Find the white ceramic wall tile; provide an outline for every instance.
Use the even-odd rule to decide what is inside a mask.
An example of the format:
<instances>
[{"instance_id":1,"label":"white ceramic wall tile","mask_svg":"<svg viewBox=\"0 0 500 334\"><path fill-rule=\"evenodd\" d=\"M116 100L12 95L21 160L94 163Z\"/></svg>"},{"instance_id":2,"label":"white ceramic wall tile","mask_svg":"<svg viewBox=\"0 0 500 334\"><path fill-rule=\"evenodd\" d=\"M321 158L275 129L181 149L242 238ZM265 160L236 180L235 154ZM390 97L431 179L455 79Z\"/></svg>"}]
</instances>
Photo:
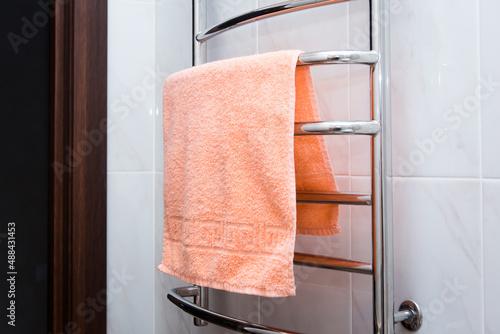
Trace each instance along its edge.
<instances>
[{"instance_id":1,"label":"white ceramic wall tile","mask_svg":"<svg viewBox=\"0 0 500 334\"><path fill-rule=\"evenodd\" d=\"M352 274L352 334L358 334L369 333L372 329L373 325L372 318L373 307L372 298L372 277L364 275L356 275ZM372 245L371 212L371 207L363 206L351 206L351 249L352 259L372 263ZM371 193L371 177L351 177L351 183L352 191Z\"/></svg>"},{"instance_id":2,"label":"white ceramic wall tile","mask_svg":"<svg viewBox=\"0 0 500 334\"><path fill-rule=\"evenodd\" d=\"M500 307L498 303L498 296L500 296L500 287L498 283L500 280L500 268L498 260L500 233L500 209L498 205L500 198L500 180L488 180L483 182L483 211L484 263L484 313L485 325L484 323L485 334L493 334L498 332L498 319L500 319Z\"/></svg>"},{"instance_id":3,"label":"white ceramic wall tile","mask_svg":"<svg viewBox=\"0 0 500 334\"><path fill-rule=\"evenodd\" d=\"M154 293L155 293L154 325L155 327L152 333L163 334L190 333L193 326L193 318L172 303L167 298L167 294L170 289L183 286L187 286L191 285L176 278L156 270L155 275ZM145 331L137 332L138 333L150 333Z\"/></svg>"},{"instance_id":4,"label":"white ceramic wall tile","mask_svg":"<svg viewBox=\"0 0 500 334\"><path fill-rule=\"evenodd\" d=\"M155 68L156 72L155 117L155 168L158 172L163 170L163 115L162 111L163 103L163 82L168 75L192 66L192 40L191 25L192 9L190 1L180 0L157 0L155 10Z\"/></svg>"},{"instance_id":5,"label":"white ceramic wall tile","mask_svg":"<svg viewBox=\"0 0 500 334\"><path fill-rule=\"evenodd\" d=\"M402 8L398 13L391 15L391 41L393 149L393 173L399 176L423 176L476 177L480 175L480 158L479 154L480 142L479 124L480 120L480 102L474 95L479 84L478 15L478 1L462 0L451 2L440 2L430 0L412 1L400 2Z\"/></svg>"},{"instance_id":6,"label":"white ceramic wall tile","mask_svg":"<svg viewBox=\"0 0 500 334\"><path fill-rule=\"evenodd\" d=\"M363 65L354 65L349 67L349 99L350 119L355 120L367 120L371 118L370 101L370 67ZM369 1L353 1L348 3L349 37L348 43L340 46L342 49L359 50L370 50L370 16ZM350 172L351 175L363 176L370 175L371 171L370 154L370 137L366 136L352 136L350 139L350 157L351 161Z\"/></svg>"},{"instance_id":7,"label":"white ceramic wall tile","mask_svg":"<svg viewBox=\"0 0 500 334\"><path fill-rule=\"evenodd\" d=\"M479 1L480 15L480 54L481 78L484 83L481 88L481 93L483 97L481 107L481 115L482 125L481 129L482 139L482 163L483 177L500 177L500 156L498 148L498 144L500 141L500 133L497 128L500 123L500 67L496 56L500 51L500 47L497 42L500 38L500 22L496 14L500 11L500 2L496 1Z\"/></svg>"},{"instance_id":8,"label":"white ceramic wall tile","mask_svg":"<svg viewBox=\"0 0 500 334\"><path fill-rule=\"evenodd\" d=\"M153 212L154 206L153 195L153 173L108 173L107 261L108 288L112 293L114 288L117 292L112 294L112 298L107 307L107 332L113 334L153 333L154 317L154 276L155 268L154 257ZM118 279L111 283L113 277Z\"/></svg>"},{"instance_id":9,"label":"white ceramic wall tile","mask_svg":"<svg viewBox=\"0 0 500 334\"><path fill-rule=\"evenodd\" d=\"M207 48L207 61L212 61L255 54L257 51L257 24L250 24L222 33L222 34L212 38L206 42ZM232 17L257 8L257 0L215 0L207 2L207 27L210 27Z\"/></svg>"},{"instance_id":10,"label":"white ceramic wall tile","mask_svg":"<svg viewBox=\"0 0 500 334\"><path fill-rule=\"evenodd\" d=\"M352 275L352 334L362 334L371 333L373 330L373 309L372 276L362 275Z\"/></svg>"},{"instance_id":11,"label":"white ceramic wall tile","mask_svg":"<svg viewBox=\"0 0 500 334\"><path fill-rule=\"evenodd\" d=\"M155 260L155 264L159 265L161 261L162 256L163 244L163 237L164 215L163 188L163 173L158 173L154 173L154 221L155 253L154 252Z\"/></svg>"},{"instance_id":12,"label":"white ceramic wall tile","mask_svg":"<svg viewBox=\"0 0 500 334\"><path fill-rule=\"evenodd\" d=\"M372 253L371 212L371 206L351 206L351 253L353 258L362 261L371 262L372 257ZM351 177L352 191L358 192L371 193L371 177Z\"/></svg>"},{"instance_id":13,"label":"white ceramic wall tile","mask_svg":"<svg viewBox=\"0 0 500 334\"><path fill-rule=\"evenodd\" d=\"M154 127L154 101L155 79L154 56L154 3L110 0L108 13L108 122L112 127L108 134L108 171L149 171L153 169L154 149L153 143Z\"/></svg>"},{"instance_id":14,"label":"white ceramic wall tile","mask_svg":"<svg viewBox=\"0 0 500 334\"><path fill-rule=\"evenodd\" d=\"M349 37L345 44L340 45L341 49L360 50L370 50L370 14L369 1L350 1L348 4Z\"/></svg>"},{"instance_id":15,"label":"white ceramic wall tile","mask_svg":"<svg viewBox=\"0 0 500 334\"><path fill-rule=\"evenodd\" d=\"M481 180L395 178L394 183L394 236L395 306L407 299L416 300L422 309L424 320L422 333L430 334L483 333L483 294L481 202ZM404 329L399 329L401 333L406 333Z\"/></svg>"},{"instance_id":16,"label":"white ceramic wall tile","mask_svg":"<svg viewBox=\"0 0 500 334\"><path fill-rule=\"evenodd\" d=\"M301 333L328 334L333 332L338 333L351 333L351 305L350 288L339 288L328 286L323 286L304 283L298 287L296 296L284 298L261 298L261 322L266 325L278 328L291 330Z\"/></svg>"},{"instance_id":17,"label":"white ceramic wall tile","mask_svg":"<svg viewBox=\"0 0 500 334\"><path fill-rule=\"evenodd\" d=\"M304 51L318 51L338 48L349 40L348 35L348 3L339 3L333 5L321 6L317 8L308 9L266 19L259 21L259 52L266 52L292 48L300 49ZM259 0L259 7L281 2L278 0Z\"/></svg>"},{"instance_id":18,"label":"white ceramic wall tile","mask_svg":"<svg viewBox=\"0 0 500 334\"><path fill-rule=\"evenodd\" d=\"M257 323L259 323L259 314L258 310L259 306L259 297L250 295L233 293L215 289L209 289L209 306L210 310L233 317ZM235 332L214 325L210 325L207 327L191 327L191 334L231 334Z\"/></svg>"},{"instance_id":19,"label":"white ceramic wall tile","mask_svg":"<svg viewBox=\"0 0 500 334\"><path fill-rule=\"evenodd\" d=\"M290 49L299 49L307 52L338 49L348 41L348 6L346 2L333 5L320 7L292 13L263 20L258 22L259 32L258 49L259 53ZM319 66L311 68L318 106L321 120L342 120L349 119L349 85L348 66ZM351 138L347 136L327 136L325 139L334 171L338 175L350 175L350 166L349 155ZM269 5L280 1L261 0L258 5L262 6ZM329 33L334 30L335 34Z\"/></svg>"}]
</instances>

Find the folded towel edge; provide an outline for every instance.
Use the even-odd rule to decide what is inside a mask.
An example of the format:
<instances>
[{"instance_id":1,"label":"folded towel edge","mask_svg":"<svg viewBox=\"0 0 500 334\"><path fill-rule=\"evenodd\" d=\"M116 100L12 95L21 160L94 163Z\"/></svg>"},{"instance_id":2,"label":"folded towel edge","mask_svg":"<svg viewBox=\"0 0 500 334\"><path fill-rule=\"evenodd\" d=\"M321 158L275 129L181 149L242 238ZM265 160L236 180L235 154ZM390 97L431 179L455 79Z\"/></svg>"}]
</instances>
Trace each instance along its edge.
<instances>
[{"instance_id":1,"label":"folded towel edge","mask_svg":"<svg viewBox=\"0 0 500 334\"><path fill-rule=\"evenodd\" d=\"M289 289L276 290L264 289L252 287L239 286L232 284L219 282L215 282L210 280L197 278L194 279L185 275L172 270L161 263L158 267L158 270L175 277L190 284L198 285L202 286L226 291L231 292L243 294L256 295L266 297L288 297L296 295L294 286Z\"/></svg>"}]
</instances>

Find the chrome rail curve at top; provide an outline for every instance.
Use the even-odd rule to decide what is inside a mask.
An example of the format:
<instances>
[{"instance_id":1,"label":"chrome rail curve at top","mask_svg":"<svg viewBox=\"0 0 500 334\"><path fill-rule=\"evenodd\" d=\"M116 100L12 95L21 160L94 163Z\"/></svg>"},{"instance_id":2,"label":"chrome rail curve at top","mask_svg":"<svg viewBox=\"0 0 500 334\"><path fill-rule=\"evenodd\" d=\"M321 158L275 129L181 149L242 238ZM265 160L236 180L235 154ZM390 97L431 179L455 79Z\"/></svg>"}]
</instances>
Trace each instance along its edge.
<instances>
[{"instance_id":1,"label":"chrome rail curve at top","mask_svg":"<svg viewBox=\"0 0 500 334\"><path fill-rule=\"evenodd\" d=\"M200 291L198 286L188 286L186 287L181 287L170 290L168 294L168 299L181 309L199 319L227 329L240 333L255 334L299 334L301 333L278 329L258 324L256 324L243 320L234 318L211 311L185 299L185 297L196 297Z\"/></svg>"},{"instance_id":2,"label":"chrome rail curve at top","mask_svg":"<svg viewBox=\"0 0 500 334\"><path fill-rule=\"evenodd\" d=\"M196 36L196 40L199 42L203 42L219 34L220 33L236 27L240 26L266 18L292 12L305 9L342 2L348 1L350 0L291 0L268 6L259 8L242 14L231 18L203 31Z\"/></svg>"}]
</instances>

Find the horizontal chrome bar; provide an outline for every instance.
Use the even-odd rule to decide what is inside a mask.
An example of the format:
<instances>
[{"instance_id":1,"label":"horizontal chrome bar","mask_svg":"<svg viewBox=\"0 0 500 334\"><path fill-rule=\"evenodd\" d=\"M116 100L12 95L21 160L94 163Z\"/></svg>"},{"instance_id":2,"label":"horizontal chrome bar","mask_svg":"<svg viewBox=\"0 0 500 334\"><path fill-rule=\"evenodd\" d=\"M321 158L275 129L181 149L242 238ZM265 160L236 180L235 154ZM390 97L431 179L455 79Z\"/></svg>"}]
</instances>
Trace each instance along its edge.
<instances>
[{"instance_id":1,"label":"horizontal chrome bar","mask_svg":"<svg viewBox=\"0 0 500 334\"><path fill-rule=\"evenodd\" d=\"M361 274L372 275L373 273L372 265L369 263L345 259L316 255L300 253L295 252L294 257L294 263L299 265L322 268Z\"/></svg>"},{"instance_id":2,"label":"horizontal chrome bar","mask_svg":"<svg viewBox=\"0 0 500 334\"><path fill-rule=\"evenodd\" d=\"M331 204L358 205L371 205L372 203L371 195L367 193L341 192L337 191L297 191L296 195L296 199L297 203L308 203Z\"/></svg>"},{"instance_id":3,"label":"horizontal chrome bar","mask_svg":"<svg viewBox=\"0 0 500 334\"><path fill-rule=\"evenodd\" d=\"M336 3L344 2L350 0L294 0L290 1L287 1L253 10L228 19L196 35L196 40L199 42L203 42L225 31L253 22L266 18L292 12L305 9Z\"/></svg>"},{"instance_id":4,"label":"horizontal chrome bar","mask_svg":"<svg viewBox=\"0 0 500 334\"><path fill-rule=\"evenodd\" d=\"M380 129L380 124L376 121L324 121L320 122L299 122L295 123L294 130L295 135L375 135L379 133Z\"/></svg>"},{"instance_id":5,"label":"horizontal chrome bar","mask_svg":"<svg viewBox=\"0 0 500 334\"><path fill-rule=\"evenodd\" d=\"M397 323L402 322L412 317L414 313L410 310L404 310L402 311L396 312L394 315L394 323Z\"/></svg>"},{"instance_id":6,"label":"horizontal chrome bar","mask_svg":"<svg viewBox=\"0 0 500 334\"><path fill-rule=\"evenodd\" d=\"M378 53L374 51L320 51L316 52L312 52L302 53L299 57L297 64L299 66L306 66L330 64L360 64L373 65L377 63L379 59Z\"/></svg>"},{"instance_id":7,"label":"horizontal chrome bar","mask_svg":"<svg viewBox=\"0 0 500 334\"><path fill-rule=\"evenodd\" d=\"M283 330L249 322L244 320L234 318L214 312L199 306L185 299L184 297L195 297L199 292L198 286L188 286L173 289L168 292L168 299L185 312L197 318L213 324L239 333L260 334L300 334L300 333Z\"/></svg>"},{"instance_id":8,"label":"horizontal chrome bar","mask_svg":"<svg viewBox=\"0 0 500 334\"><path fill-rule=\"evenodd\" d=\"M399 307L399 311L394 313L394 323L400 322L404 328L410 331L417 331L421 328L423 321L423 315L422 311L417 303L412 300L404 300Z\"/></svg>"}]
</instances>

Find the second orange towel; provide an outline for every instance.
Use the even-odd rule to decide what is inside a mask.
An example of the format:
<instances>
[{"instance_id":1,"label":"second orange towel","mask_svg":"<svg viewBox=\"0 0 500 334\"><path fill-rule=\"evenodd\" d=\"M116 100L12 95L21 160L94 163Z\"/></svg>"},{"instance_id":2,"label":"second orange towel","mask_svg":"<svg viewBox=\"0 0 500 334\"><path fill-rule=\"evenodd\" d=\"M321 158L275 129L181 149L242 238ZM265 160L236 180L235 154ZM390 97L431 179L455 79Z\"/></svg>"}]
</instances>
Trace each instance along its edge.
<instances>
[{"instance_id":1,"label":"second orange towel","mask_svg":"<svg viewBox=\"0 0 500 334\"><path fill-rule=\"evenodd\" d=\"M296 204L296 190L337 190L323 136L294 137L294 121L316 121L318 115L309 67L295 67L301 51L277 52L209 63L176 73L167 78L164 88L164 198L165 211L163 257L159 269L190 283L235 292L275 297L294 295L293 260L295 233L323 235L338 233L338 207L334 205L312 204Z\"/></svg>"}]
</instances>

